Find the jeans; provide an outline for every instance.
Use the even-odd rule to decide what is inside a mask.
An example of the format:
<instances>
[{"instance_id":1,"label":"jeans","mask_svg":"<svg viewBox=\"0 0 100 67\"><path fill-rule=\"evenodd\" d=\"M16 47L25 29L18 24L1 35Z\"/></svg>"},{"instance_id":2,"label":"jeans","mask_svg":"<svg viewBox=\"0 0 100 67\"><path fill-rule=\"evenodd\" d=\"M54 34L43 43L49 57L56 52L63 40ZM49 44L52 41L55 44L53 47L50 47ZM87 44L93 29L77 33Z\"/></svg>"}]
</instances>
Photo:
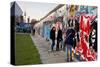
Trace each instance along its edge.
<instances>
[{"instance_id":1,"label":"jeans","mask_svg":"<svg viewBox=\"0 0 100 67\"><path fill-rule=\"evenodd\" d=\"M63 40L57 40L56 50L57 50L58 52L60 47L62 50L63 46Z\"/></svg>"},{"instance_id":2,"label":"jeans","mask_svg":"<svg viewBox=\"0 0 100 67\"><path fill-rule=\"evenodd\" d=\"M72 59L72 46L68 45L67 46L66 50L67 56L68 59ZM70 51L70 55L69 53Z\"/></svg>"},{"instance_id":3,"label":"jeans","mask_svg":"<svg viewBox=\"0 0 100 67\"><path fill-rule=\"evenodd\" d=\"M55 45L55 40L52 40L51 48L52 52Z\"/></svg>"},{"instance_id":4,"label":"jeans","mask_svg":"<svg viewBox=\"0 0 100 67\"><path fill-rule=\"evenodd\" d=\"M66 53L66 57L68 57L67 54L67 48L66 46L65 53Z\"/></svg>"},{"instance_id":5,"label":"jeans","mask_svg":"<svg viewBox=\"0 0 100 67\"><path fill-rule=\"evenodd\" d=\"M63 39L61 42L62 49L65 50L65 46L64 41Z\"/></svg>"},{"instance_id":6,"label":"jeans","mask_svg":"<svg viewBox=\"0 0 100 67\"><path fill-rule=\"evenodd\" d=\"M57 39L56 51L59 51L59 45L60 41L58 40Z\"/></svg>"}]
</instances>

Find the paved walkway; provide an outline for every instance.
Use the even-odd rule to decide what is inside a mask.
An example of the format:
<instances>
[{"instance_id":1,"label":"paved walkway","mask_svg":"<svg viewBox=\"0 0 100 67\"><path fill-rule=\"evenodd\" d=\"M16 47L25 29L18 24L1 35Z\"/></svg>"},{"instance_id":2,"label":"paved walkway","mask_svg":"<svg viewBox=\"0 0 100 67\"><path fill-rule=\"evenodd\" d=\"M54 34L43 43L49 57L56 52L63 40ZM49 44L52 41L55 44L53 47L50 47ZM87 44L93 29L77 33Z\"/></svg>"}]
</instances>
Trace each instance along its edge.
<instances>
[{"instance_id":1,"label":"paved walkway","mask_svg":"<svg viewBox=\"0 0 100 67\"><path fill-rule=\"evenodd\" d=\"M65 63L66 62L65 57L65 52L63 51L57 51L51 52L50 49L50 42L45 40L44 38L39 35L35 34L37 35L33 36L31 34L31 37L33 41L35 44L35 45L37 48L39 52L41 60L43 64L47 64L50 63L48 64L53 63Z\"/></svg>"}]
</instances>

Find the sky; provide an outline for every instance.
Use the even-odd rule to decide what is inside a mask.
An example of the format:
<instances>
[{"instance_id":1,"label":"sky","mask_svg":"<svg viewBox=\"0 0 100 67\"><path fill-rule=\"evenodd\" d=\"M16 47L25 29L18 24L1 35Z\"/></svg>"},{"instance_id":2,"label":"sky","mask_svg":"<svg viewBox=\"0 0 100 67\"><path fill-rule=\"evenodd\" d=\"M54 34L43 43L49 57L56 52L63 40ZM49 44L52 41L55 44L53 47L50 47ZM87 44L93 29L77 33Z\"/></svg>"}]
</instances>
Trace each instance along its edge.
<instances>
[{"instance_id":1,"label":"sky","mask_svg":"<svg viewBox=\"0 0 100 67\"><path fill-rule=\"evenodd\" d=\"M43 17L53 9L59 4L51 3L46 3L32 2L27 2L21 1L17 1L18 6L19 5L23 12L26 12L26 16L29 17L31 18L29 19L34 19L39 20Z\"/></svg>"}]
</instances>

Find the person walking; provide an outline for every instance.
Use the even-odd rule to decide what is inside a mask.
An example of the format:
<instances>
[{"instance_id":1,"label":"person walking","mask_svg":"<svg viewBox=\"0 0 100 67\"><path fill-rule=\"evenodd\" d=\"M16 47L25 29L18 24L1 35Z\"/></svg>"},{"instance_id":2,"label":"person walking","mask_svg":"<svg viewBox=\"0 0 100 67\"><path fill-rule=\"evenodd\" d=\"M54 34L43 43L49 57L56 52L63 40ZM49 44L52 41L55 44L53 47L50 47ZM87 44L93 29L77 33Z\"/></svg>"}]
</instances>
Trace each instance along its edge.
<instances>
[{"instance_id":1,"label":"person walking","mask_svg":"<svg viewBox=\"0 0 100 67\"><path fill-rule=\"evenodd\" d=\"M33 30L33 35L35 35L35 27Z\"/></svg>"},{"instance_id":2,"label":"person walking","mask_svg":"<svg viewBox=\"0 0 100 67\"><path fill-rule=\"evenodd\" d=\"M59 44L61 43L60 47L62 50L63 45L62 47L62 30L60 28L59 26L57 36L57 40L56 51L59 51Z\"/></svg>"},{"instance_id":3,"label":"person walking","mask_svg":"<svg viewBox=\"0 0 100 67\"><path fill-rule=\"evenodd\" d=\"M72 29L68 29L66 33L66 38L65 42L66 46L67 60L68 61L72 61L72 48L74 44L74 42L75 30L71 28Z\"/></svg>"},{"instance_id":4,"label":"person walking","mask_svg":"<svg viewBox=\"0 0 100 67\"><path fill-rule=\"evenodd\" d=\"M52 42L51 47L51 51L55 50L54 49L55 43L55 33L56 29L57 28L53 27L50 32L50 38Z\"/></svg>"}]
</instances>

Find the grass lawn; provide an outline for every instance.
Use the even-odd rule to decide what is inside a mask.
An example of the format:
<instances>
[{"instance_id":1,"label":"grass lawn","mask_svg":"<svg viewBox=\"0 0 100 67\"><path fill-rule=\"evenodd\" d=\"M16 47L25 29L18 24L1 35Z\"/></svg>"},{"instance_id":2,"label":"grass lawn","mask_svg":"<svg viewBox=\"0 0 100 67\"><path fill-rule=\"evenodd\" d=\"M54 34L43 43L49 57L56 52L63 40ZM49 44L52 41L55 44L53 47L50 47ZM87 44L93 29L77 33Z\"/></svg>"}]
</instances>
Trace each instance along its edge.
<instances>
[{"instance_id":1,"label":"grass lawn","mask_svg":"<svg viewBox=\"0 0 100 67\"><path fill-rule=\"evenodd\" d=\"M33 42L32 41L32 40L29 34L16 34L16 44L15 48L16 46L15 51L15 64L17 65L21 65L34 64L41 64L40 56L37 49L36 48Z\"/></svg>"}]
</instances>

